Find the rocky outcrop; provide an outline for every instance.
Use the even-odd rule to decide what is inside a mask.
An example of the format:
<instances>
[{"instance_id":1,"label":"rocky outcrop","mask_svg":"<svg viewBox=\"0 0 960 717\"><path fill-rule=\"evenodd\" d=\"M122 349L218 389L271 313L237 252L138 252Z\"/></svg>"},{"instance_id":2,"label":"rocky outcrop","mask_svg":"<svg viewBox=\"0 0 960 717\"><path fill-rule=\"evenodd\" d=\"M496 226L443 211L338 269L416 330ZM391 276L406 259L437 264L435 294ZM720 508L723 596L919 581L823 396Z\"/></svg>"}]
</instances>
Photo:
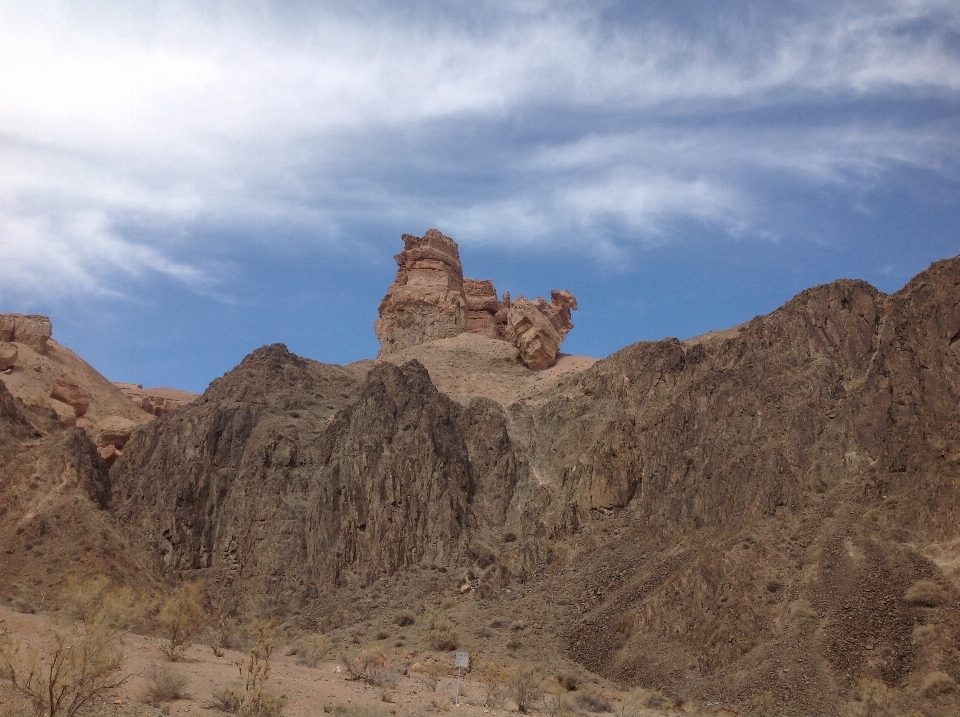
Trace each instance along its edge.
<instances>
[{"instance_id":1,"label":"rocky outcrop","mask_svg":"<svg viewBox=\"0 0 960 717\"><path fill-rule=\"evenodd\" d=\"M87 411L89 407L89 400L81 388L77 385L58 378L53 384L50 391L50 398L54 399L69 406L73 409L75 417L82 417Z\"/></svg>"},{"instance_id":2,"label":"rocky outcrop","mask_svg":"<svg viewBox=\"0 0 960 717\"><path fill-rule=\"evenodd\" d=\"M422 237L403 234L404 250L395 257L399 267L396 277L379 307L379 318L375 323L375 332L381 344L380 354L388 354L432 339L452 337L466 330L467 311L463 293L463 274L456 242L432 228Z\"/></svg>"},{"instance_id":3,"label":"rocky outcrop","mask_svg":"<svg viewBox=\"0 0 960 717\"><path fill-rule=\"evenodd\" d=\"M497 313L500 308L500 304L492 280L482 280L464 279L464 294L467 311L466 331L495 339L503 337L498 330Z\"/></svg>"},{"instance_id":4,"label":"rocky outcrop","mask_svg":"<svg viewBox=\"0 0 960 717\"><path fill-rule=\"evenodd\" d=\"M4 371L13 367L16 363L19 356L19 352L16 345L12 343L2 342L0 345L0 371Z\"/></svg>"},{"instance_id":5,"label":"rocky outcrop","mask_svg":"<svg viewBox=\"0 0 960 717\"><path fill-rule=\"evenodd\" d=\"M154 416L164 415L192 402L199 396L190 392L168 388L144 388L142 384L134 384L118 382L113 382L115 386L127 396L137 407Z\"/></svg>"},{"instance_id":6,"label":"rocky outcrop","mask_svg":"<svg viewBox=\"0 0 960 717\"><path fill-rule=\"evenodd\" d=\"M46 345L52 334L52 325L50 320L47 316L10 313L12 314L0 314L0 342L17 342L28 346L41 355L46 354Z\"/></svg>"},{"instance_id":7,"label":"rocky outcrop","mask_svg":"<svg viewBox=\"0 0 960 717\"><path fill-rule=\"evenodd\" d=\"M553 290L550 303L539 297L534 303L521 296L509 303L506 323L503 330L504 338L512 342L517 348L524 363L533 370L540 370L551 366L557 357L563 340L573 325L570 319L570 311L577 308L576 300L570 292Z\"/></svg>"},{"instance_id":8,"label":"rocky outcrop","mask_svg":"<svg viewBox=\"0 0 960 717\"><path fill-rule=\"evenodd\" d=\"M521 297L511 325L509 293L499 301L492 281L464 278L456 242L432 228L422 238L404 234L405 249L396 258L399 268L396 278L381 303L375 329L381 344L380 356L385 356L434 339L449 338L465 332L513 342L520 352L521 359L532 369L540 370L553 364L563 339L572 327L569 310L577 308L576 299L567 291L553 291L551 303L539 298L532 303Z\"/></svg>"},{"instance_id":9,"label":"rocky outcrop","mask_svg":"<svg viewBox=\"0 0 960 717\"><path fill-rule=\"evenodd\" d=\"M423 562L455 563L465 550L477 485L471 465L469 436L496 432L498 452L509 443L501 416L475 412L464 418L464 409L433 388L425 368L414 362L398 367L385 362L373 368L362 382L345 370L296 357L280 345L261 348L210 388L198 401L135 432L112 471L114 512L173 570L203 570L212 582L224 588L217 598L235 604L242 594L268 592L284 607L301 607L337 586L360 583ZM502 521L506 496L484 501L483 521ZM490 458L490 479L516 469ZM489 428L489 420L500 421L499 429Z\"/></svg>"}]
</instances>

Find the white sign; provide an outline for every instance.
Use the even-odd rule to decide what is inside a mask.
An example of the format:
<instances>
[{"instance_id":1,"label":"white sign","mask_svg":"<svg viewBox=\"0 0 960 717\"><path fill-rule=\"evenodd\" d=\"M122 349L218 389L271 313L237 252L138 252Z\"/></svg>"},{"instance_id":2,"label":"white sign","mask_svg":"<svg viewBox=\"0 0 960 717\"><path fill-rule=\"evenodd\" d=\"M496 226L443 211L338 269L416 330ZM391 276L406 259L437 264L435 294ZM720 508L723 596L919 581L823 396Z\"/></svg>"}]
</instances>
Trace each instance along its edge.
<instances>
[{"instance_id":1,"label":"white sign","mask_svg":"<svg viewBox=\"0 0 960 717\"><path fill-rule=\"evenodd\" d=\"M460 668L469 668L469 654L466 652L455 652L455 667Z\"/></svg>"}]
</instances>

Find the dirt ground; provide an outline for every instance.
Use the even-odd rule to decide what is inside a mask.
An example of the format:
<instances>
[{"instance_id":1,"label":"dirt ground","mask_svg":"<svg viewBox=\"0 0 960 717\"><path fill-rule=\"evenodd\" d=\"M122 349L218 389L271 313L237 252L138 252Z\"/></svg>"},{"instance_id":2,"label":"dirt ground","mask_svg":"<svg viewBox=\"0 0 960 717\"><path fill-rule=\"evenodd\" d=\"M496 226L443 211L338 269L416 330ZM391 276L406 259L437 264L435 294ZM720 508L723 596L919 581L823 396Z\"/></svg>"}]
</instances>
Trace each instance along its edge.
<instances>
[{"instance_id":1,"label":"dirt ground","mask_svg":"<svg viewBox=\"0 0 960 717\"><path fill-rule=\"evenodd\" d=\"M312 717L326 714L345 715L420 717L425 714L502 715L517 714L516 705L508 697L500 709L486 706L487 685L470 672L464 675L460 688L461 704L455 705L456 680L453 653L421 653L409 650L395 650L388 653L388 662L380 685L353 680L333 653L315 668L298 665L286 646L279 643L272 659L268 688L274 694L286 698L283 713L286 717ZM98 715L175 715L208 717L222 713L215 704L214 694L225 688L240 688L238 665L249 653L226 649L222 657L216 657L208 646L198 644L189 648L180 662L171 663L165 658L158 639L127 633L122 638L124 661L123 674L132 676L115 694L91 711ZM46 616L20 613L0 606L0 635L28 649L42 644L52 620ZM150 667L161 664L186 679L187 698L157 705L145 704L144 699ZM611 701L611 711L619 717L661 717L668 715L729 714L725 712L702 712L679 708L664 710L651 709L638 703L645 696L635 692L603 695ZM0 682L0 716L17 715L15 698L6 682ZM535 714L556 715L543 700L538 700L531 712ZM449 662L449 671L436 677L437 665ZM580 709L581 717L590 713Z\"/></svg>"}]
</instances>

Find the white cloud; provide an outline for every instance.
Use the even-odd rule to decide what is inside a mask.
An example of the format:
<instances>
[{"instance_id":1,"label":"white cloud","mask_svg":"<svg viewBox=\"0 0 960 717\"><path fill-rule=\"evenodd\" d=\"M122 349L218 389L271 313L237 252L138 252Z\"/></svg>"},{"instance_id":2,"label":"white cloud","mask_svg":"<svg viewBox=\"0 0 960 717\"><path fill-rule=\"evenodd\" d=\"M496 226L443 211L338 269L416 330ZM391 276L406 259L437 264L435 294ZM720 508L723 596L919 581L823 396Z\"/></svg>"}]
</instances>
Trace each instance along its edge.
<instances>
[{"instance_id":1,"label":"white cloud","mask_svg":"<svg viewBox=\"0 0 960 717\"><path fill-rule=\"evenodd\" d=\"M604 21L592 4L539 2L477 5L461 14L404 11L393 4L364 6L161 3L24 3L7 0L0 7L0 285L7 291L54 290L64 294L119 290L110 276L161 274L200 288L217 279L203 269L200 225L222 227L221 236L243 241L295 227L317 240L350 233L349 222L360 214L438 218L471 242L509 235L531 243L612 222L637 233L643 243L661 242L670 217L688 217L737 233L765 234L762 202L742 178L751 171L805 178L812 182L870 181L898 161L951 173L959 150L948 138L955 128L847 124L663 131L673 118L702 119L734 109L757 111L862 97L956 98L960 85L960 60L953 44L960 30L960 12L953 3L928 1L836 4L803 16L771 16L758 23L720 12L711 30L689 31L666 16L635 22ZM435 165L452 175L493 174L504 187L498 192L454 197L440 180L433 193L380 178L377 150L392 167L409 163L412 177L426 154L436 153ZM548 125L519 143L515 156L489 167L495 136L454 151L431 143L431 132L447 136L472 122L509 124L509 117L542 117ZM616 243L598 239L586 253L617 257ZM385 139L413 132L417 140L378 147ZM592 125L615 116L611 131Z\"/></svg>"}]
</instances>

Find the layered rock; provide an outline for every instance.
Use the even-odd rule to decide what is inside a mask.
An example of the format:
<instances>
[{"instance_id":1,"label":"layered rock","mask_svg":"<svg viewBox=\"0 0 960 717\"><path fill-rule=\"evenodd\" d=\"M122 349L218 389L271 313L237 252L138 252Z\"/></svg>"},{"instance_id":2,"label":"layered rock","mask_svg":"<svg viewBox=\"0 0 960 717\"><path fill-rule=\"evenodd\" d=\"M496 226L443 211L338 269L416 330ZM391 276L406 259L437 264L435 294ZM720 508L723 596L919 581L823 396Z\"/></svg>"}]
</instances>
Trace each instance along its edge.
<instances>
[{"instance_id":1,"label":"layered rock","mask_svg":"<svg viewBox=\"0 0 960 717\"><path fill-rule=\"evenodd\" d=\"M379 318L375 323L375 331L381 343L380 354L388 354L432 339L452 337L466 330L467 310L463 292L463 274L456 242L432 228L422 237L403 234L404 250L395 257L399 267L396 277L379 307Z\"/></svg>"},{"instance_id":2,"label":"layered rock","mask_svg":"<svg viewBox=\"0 0 960 717\"><path fill-rule=\"evenodd\" d=\"M0 342L17 342L28 346L41 355L46 354L46 345L52 334L52 325L50 320L47 316L10 313L12 314L0 314Z\"/></svg>"},{"instance_id":3,"label":"layered rock","mask_svg":"<svg viewBox=\"0 0 960 717\"><path fill-rule=\"evenodd\" d=\"M498 331L497 315L500 305L492 280L485 280L463 279L463 286L467 312L466 331L494 339L503 338Z\"/></svg>"},{"instance_id":4,"label":"layered rock","mask_svg":"<svg viewBox=\"0 0 960 717\"><path fill-rule=\"evenodd\" d=\"M198 394L180 390L162 387L156 388L144 388L142 384L134 384L118 382L113 382L115 386L127 396L137 407L154 416L164 415L192 402L197 398Z\"/></svg>"},{"instance_id":5,"label":"layered rock","mask_svg":"<svg viewBox=\"0 0 960 717\"><path fill-rule=\"evenodd\" d=\"M512 342L517 348L524 363L533 370L542 370L552 365L557 357L563 340L573 325L570 319L570 310L577 308L576 300L570 292L553 290L550 303L539 297L534 303L521 296L509 303L507 318L503 331L504 338Z\"/></svg>"},{"instance_id":6,"label":"layered rock","mask_svg":"<svg viewBox=\"0 0 960 717\"><path fill-rule=\"evenodd\" d=\"M396 258L399 268L396 278L381 303L375 330L381 343L380 356L385 356L430 340L448 338L467 332L514 343L527 366L537 371L553 364L563 339L572 327L569 310L577 308L576 299L567 291L553 291L551 303L539 298L534 303L520 297L511 328L510 297L507 292L500 302L492 281L464 278L456 242L432 228L422 238L404 234L405 249Z\"/></svg>"}]
</instances>

